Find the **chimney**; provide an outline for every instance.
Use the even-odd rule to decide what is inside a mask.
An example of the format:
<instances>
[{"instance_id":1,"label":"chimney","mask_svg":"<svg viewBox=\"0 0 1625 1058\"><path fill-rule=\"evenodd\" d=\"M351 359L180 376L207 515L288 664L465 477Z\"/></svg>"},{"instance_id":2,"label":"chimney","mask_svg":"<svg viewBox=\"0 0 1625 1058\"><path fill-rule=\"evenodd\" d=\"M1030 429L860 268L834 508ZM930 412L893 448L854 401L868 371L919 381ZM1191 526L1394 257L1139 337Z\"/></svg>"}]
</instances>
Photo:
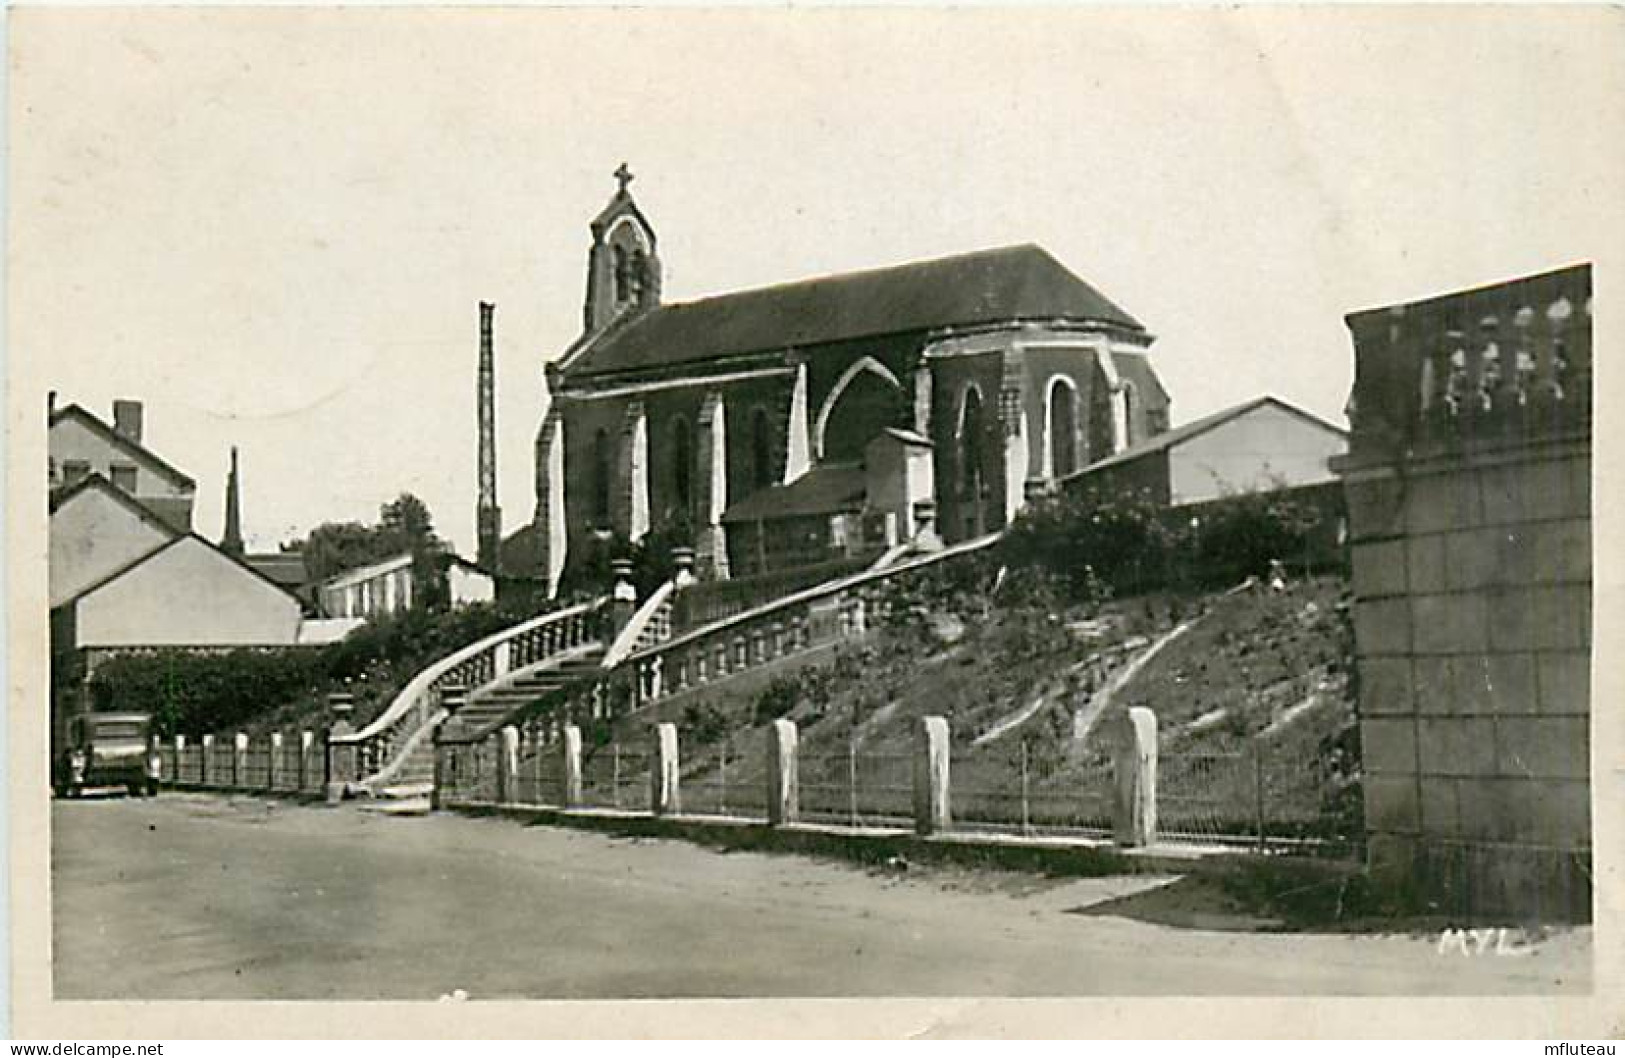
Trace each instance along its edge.
<instances>
[{"instance_id":1,"label":"chimney","mask_svg":"<svg viewBox=\"0 0 1625 1058\"><path fill-rule=\"evenodd\" d=\"M113 414L115 431L122 436L139 444L142 440L143 406L140 401L121 399L113 401Z\"/></svg>"}]
</instances>

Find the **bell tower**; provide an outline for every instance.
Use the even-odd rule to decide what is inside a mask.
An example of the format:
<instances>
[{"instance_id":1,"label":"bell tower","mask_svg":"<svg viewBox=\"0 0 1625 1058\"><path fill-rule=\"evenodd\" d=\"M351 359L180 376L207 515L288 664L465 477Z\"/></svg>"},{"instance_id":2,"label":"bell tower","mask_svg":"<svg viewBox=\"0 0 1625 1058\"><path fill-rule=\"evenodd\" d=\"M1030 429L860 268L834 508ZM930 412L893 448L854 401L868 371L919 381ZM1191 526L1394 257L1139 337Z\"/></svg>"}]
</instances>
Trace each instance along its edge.
<instances>
[{"instance_id":1,"label":"bell tower","mask_svg":"<svg viewBox=\"0 0 1625 1058\"><path fill-rule=\"evenodd\" d=\"M591 335L603 330L625 313L645 311L659 305L661 274L654 231L635 203L628 187L635 178L624 161L614 174L618 187L607 206L591 223L592 243L589 253L587 287L584 311L585 334Z\"/></svg>"}]
</instances>

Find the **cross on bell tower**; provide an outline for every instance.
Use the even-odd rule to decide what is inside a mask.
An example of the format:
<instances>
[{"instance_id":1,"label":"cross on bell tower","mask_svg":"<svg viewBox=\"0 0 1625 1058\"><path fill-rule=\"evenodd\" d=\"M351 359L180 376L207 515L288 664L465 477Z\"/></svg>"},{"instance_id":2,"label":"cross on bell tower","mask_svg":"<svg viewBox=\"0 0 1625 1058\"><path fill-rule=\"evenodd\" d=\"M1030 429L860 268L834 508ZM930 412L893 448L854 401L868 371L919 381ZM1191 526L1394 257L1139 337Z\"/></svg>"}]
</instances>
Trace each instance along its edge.
<instances>
[{"instance_id":1,"label":"cross on bell tower","mask_svg":"<svg viewBox=\"0 0 1625 1058\"><path fill-rule=\"evenodd\" d=\"M612 173L618 189L605 207L591 223L593 242L589 253L587 295L584 307L585 334L598 333L624 314L645 312L659 306L661 272L654 231L634 201L629 186L636 177L624 160Z\"/></svg>"}]
</instances>

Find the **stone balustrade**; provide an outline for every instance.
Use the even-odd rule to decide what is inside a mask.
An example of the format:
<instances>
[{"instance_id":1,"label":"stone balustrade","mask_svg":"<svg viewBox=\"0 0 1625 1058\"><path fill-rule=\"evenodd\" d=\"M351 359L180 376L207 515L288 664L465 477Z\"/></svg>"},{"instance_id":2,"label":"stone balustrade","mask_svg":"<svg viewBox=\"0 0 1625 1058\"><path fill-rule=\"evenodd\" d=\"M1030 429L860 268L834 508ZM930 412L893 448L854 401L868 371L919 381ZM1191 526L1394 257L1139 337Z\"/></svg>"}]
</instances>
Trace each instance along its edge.
<instances>
[{"instance_id":1,"label":"stone balustrade","mask_svg":"<svg viewBox=\"0 0 1625 1058\"><path fill-rule=\"evenodd\" d=\"M1352 314L1346 318L1355 344L1356 377L1348 408L1352 427L1350 462L1383 461L1455 449L1476 442L1584 434L1590 429L1592 392L1591 337L1592 291L1590 266L1578 266L1471 291Z\"/></svg>"},{"instance_id":2,"label":"stone balustrade","mask_svg":"<svg viewBox=\"0 0 1625 1058\"><path fill-rule=\"evenodd\" d=\"M535 665L555 655L590 644L602 638L607 600L597 600L545 614L502 631L459 650L425 668L406 685L376 719L359 731L332 736L334 747L354 747L354 775L338 780L361 788L377 789L388 783L412 750L444 716L440 699L443 688L453 685L475 689L518 669Z\"/></svg>"},{"instance_id":3,"label":"stone balustrade","mask_svg":"<svg viewBox=\"0 0 1625 1058\"><path fill-rule=\"evenodd\" d=\"M878 612L887 584L942 562L976 553L993 545L999 537L989 536L883 569L863 572L822 584L671 638L651 648L634 651L614 668L630 675L632 708L637 709L675 695L774 661L863 637L882 615Z\"/></svg>"}]
</instances>

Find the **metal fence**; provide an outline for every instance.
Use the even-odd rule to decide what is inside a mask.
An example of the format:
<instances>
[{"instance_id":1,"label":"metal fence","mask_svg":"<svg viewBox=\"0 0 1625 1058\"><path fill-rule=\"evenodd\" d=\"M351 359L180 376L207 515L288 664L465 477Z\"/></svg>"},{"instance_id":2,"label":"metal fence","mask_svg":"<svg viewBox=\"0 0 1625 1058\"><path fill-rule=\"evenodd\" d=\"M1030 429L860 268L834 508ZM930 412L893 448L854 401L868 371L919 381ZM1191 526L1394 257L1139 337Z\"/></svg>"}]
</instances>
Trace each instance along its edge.
<instances>
[{"instance_id":1,"label":"metal fence","mask_svg":"<svg viewBox=\"0 0 1625 1058\"><path fill-rule=\"evenodd\" d=\"M1324 774L1319 760L1310 749L1257 743L1230 751L1175 751L1159 755L1157 789L1159 840L1167 844L1236 845L1245 846L1316 845L1351 849L1364 839L1362 822L1341 810L1335 800L1333 780Z\"/></svg>"},{"instance_id":2,"label":"metal fence","mask_svg":"<svg viewBox=\"0 0 1625 1058\"><path fill-rule=\"evenodd\" d=\"M1157 750L1154 731L1141 753L1079 757L1064 743L1014 738L993 744L952 746L943 728L929 739L932 747L885 745L872 750L855 741L833 751L826 746L798 746L793 771L773 772L765 738L760 744L680 738L674 766L680 771L675 794L657 808L651 774L658 758L651 738L586 746L582 749L580 801L567 805L565 741L521 736L504 765L502 736L441 747L441 803L571 807L765 821L776 785L794 778L797 822L880 829L916 828L1027 837L1269 850L1289 849L1340 856L1355 853L1364 837L1361 820L1341 808L1315 745L1246 744L1236 749ZM916 789L920 776L937 772L947 766L946 813L932 787ZM1144 795L1153 807L1148 813L1127 809ZM1142 815L1157 820L1154 834L1138 822Z\"/></svg>"},{"instance_id":3,"label":"metal fence","mask_svg":"<svg viewBox=\"0 0 1625 1058\"><path fill-rule=\"evenodd\" d=\"M651 804L651 755L646 749L625 746L618 742L583 749L582 768L583 801L587 806L632 811L649 811Z\"/></svg>"},{"instance_id":4,"label":"metal fence","mask_svg":"<svg viewBox=\"0 0 1625 1058\"><path fill-rule=\"evenodd\" d=\"M957 753L950 757L951 809L956 827L1035 836L1110 838L1115 800L1112 768L1107 764L1070 764L1063 758L1047 755L1026 740L1013 740L1010 744Z\"/></svg>"},{"instance_id":5,"label":"metal fence","mask_svg":"<svg viewBox=\"0 0 1625 1058\"><path fill-rule=\"evenodd\" d=\"M767 819L767 797L766 778L762 769L739 752L731 742L724 741L718 745L705 749L692 766L685 766L680 781L681 806L684 814L726 817L758 821Z\"/></svg>"},{"instance_id":6,"label":"metal fence","mask_svg":"<svg viewBox=\"0 0 1625 1058\"><path fill-rule=\"evenodd\" d=\"M865 751L850 744L844 752L826 753L804 752L798 755L799 795L800 816L806 821L843 824L856 827L873 826L908 826L913 818L913 758L909 754Z\"/></svg>"}]
</instances>

